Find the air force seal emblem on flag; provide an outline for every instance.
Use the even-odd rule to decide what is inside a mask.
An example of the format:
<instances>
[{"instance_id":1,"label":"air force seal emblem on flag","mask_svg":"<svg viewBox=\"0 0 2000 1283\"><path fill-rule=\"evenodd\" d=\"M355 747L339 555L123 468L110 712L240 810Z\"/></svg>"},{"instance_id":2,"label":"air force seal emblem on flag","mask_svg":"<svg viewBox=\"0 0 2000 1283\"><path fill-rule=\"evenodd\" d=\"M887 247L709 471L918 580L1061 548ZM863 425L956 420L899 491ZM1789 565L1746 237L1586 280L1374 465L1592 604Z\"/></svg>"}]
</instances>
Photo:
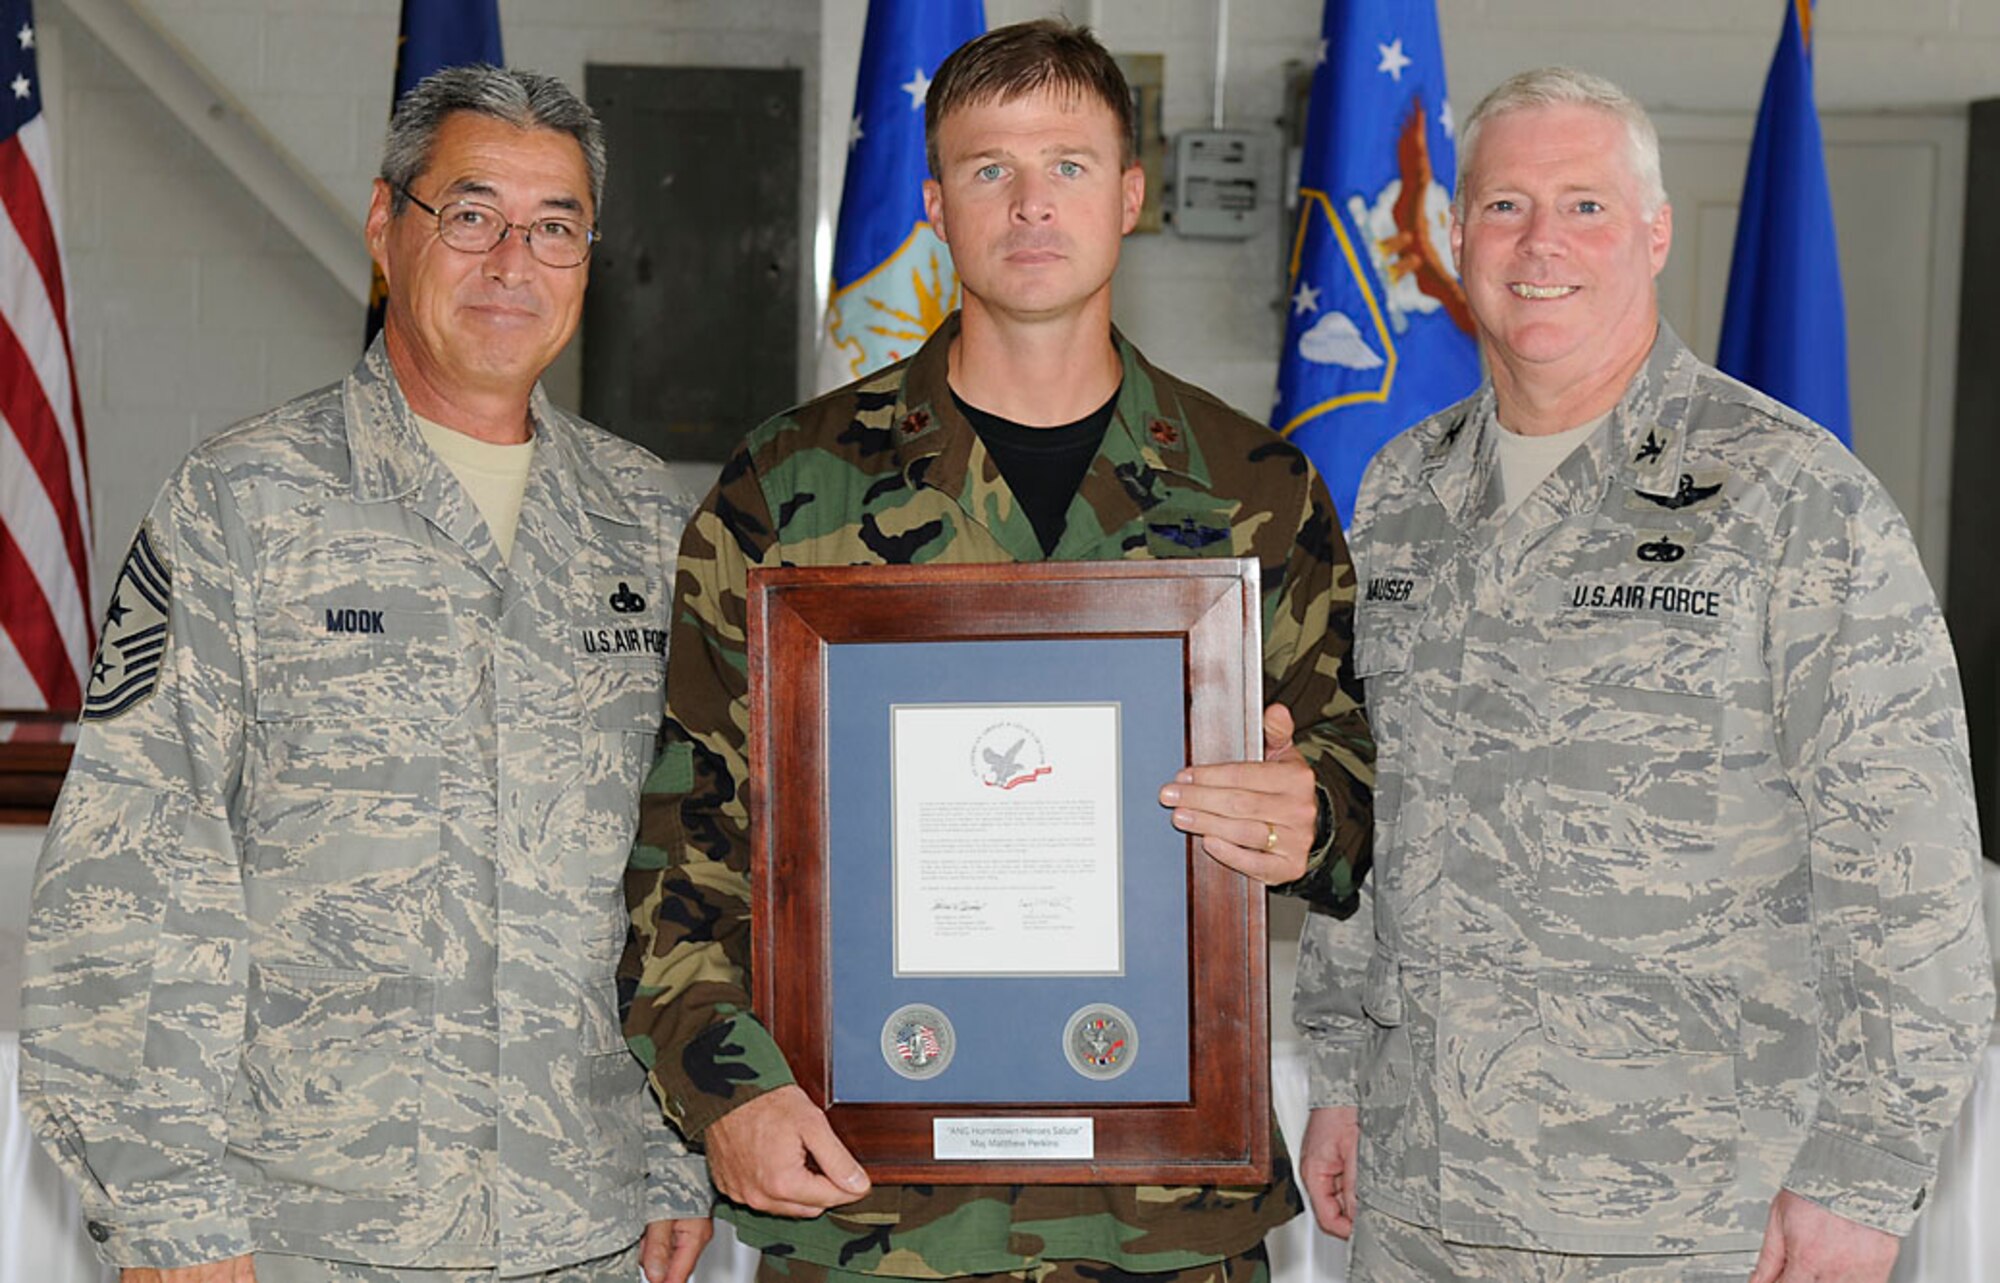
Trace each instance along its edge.
<instances>
[{"instance_id":1,"label":"air force seal emblem on flag","mask_svg":"<svg viewBox=\"0 0 2000 1283\"><path fill-rule=\"evenodd\" d=\"M843 381L866 374L912 355L944 318L959 307L959 285L948 249L927 223L917 224L898 251L863 279L837 289L830 302L827 323L828 344L839 352L833 376Z\"/></svg>"},{"instance_id":2,"label":"air force seal emblem on flag","mask_svg":"<svg viewBox=\"0 0 2000 1283\"><path fill-rule=\"evenodd\" d=\"M982 0L871 0L867 8L832 260L831 288L819 364L821 390L828 390L912 355L959 302L960 289L949 251L928 222L922 191L928 172L925 141L925 107L932 76L949 53L986 30Z\"/></svg>"},{"instance_id":3,"label":"air force seal emblem on flag","mask_svg":"<svg viewBox=\"0 0 2000 1283\"><path fill-rule=\"evenodd\" d=\"M1449 241L1455 139L1433 4L1394 0L1327 0L1322 25L1322 58L1313 80L1290 265L1289 316L1271 425L1312 457L1344 522L1351 513L1362 474L1378 448L1396 433L1473 391L1480 374L1471 314L1456 274Z\"/></svg>"},{"instance_id":4,"label":"air force seal emblem on flag","mask_svg":"<svg viewBox=\"0 0 2000 1283\"><path fill-rule=\"evenodd\" d=\"M156 687L168 640L168 605L170 598L170 571L156 551L149 524L140 527L114 585L101 641L86 691L82 720L108 720L118 717L151 695Z\"/></svg>"}]
</instances>

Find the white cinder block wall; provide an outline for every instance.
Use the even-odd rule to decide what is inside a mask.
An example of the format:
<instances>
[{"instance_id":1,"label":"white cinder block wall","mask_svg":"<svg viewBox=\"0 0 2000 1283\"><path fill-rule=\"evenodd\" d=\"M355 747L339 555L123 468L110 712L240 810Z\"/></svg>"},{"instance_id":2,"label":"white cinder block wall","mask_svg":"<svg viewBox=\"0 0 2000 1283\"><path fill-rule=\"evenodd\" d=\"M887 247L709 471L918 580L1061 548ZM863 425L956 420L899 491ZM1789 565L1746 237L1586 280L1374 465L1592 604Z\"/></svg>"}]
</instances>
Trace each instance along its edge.
<instances>
[{"instance_id":1,"label":"white cinder block wall","mask_svg":"<svg viewBox=\"0 0 2000 1283\"><path fill-rule=\"evenodd\" d=\"M1774 0L1441 0L1438 9L1452 98L1462 118L1487 91L1515 70L1564 62L1608 75L1657 112L1755 112L1785 6ZM1117 282L1119 323L1160 360L1258 418L1269 408L1281 335L1280 283L1273 271L1290 225L1273 222L1262 236L1236 246L1182 241L1170 235L1131 240ZM1950 106L2000 94L2000 0L1820 0L1818 18L1818 98L1823 112ZM1210 120L1215 52L1215 0L1069 0L1067 14L1094 23L1114 51L1160 51L1166 54L1165 131L1205 126ZM1314 57L1321 0L1233 0L1230 6L1224 113L1229 127L1269 127L1282 111L1283 64ZM1028 0L986 0L991 22L1010 21L1054 8Z\"/></svg>"},{"instance_id":2,"label":"white cinder block wall","mask_svg":"<svg viewBox=\"0 0 2000 1283\"><path fill-rule=\"evenodd\" d=\"M342 376L359 353L361 306L291 239L60 0L39 0L36 14L60 169L75 341L96 498L99 586L107 586L133 529L175 462L197 441L237 419ZM146 12L344 206L359 235L388 114L399 0L120 0ZM503 43L511 62L562 76L581 92L586 63L800 67L808 157L817 128L820 7L806 0L502 0ZM574 343L548 379L556 398L573 407L579 399L578 346ZM802 204L810 211L818 202L818 175L809 161L802 175ZM809 291L799 317L803 352L812 305Z\"/></svg>"},{"instance_id":3,"label":"white cinder block wall","mask_svg":"<svg viewBox=\"0 0 2000 1283\"><path fill-rule=\"evenodd\" d=\"M100 572L108 574L156 486L189 445L238 417L340 376L359 345L359 309L58 0L41 0L42 47L59 154L76 339L97 498ZM359 228L390 91L398 0L125 0L151 13L347 210ZM1612 75L1658 111L1754 111L1783 7L1776 0L1440 0L1453 95L1463 109L1510 71L1561 59ZM809 141L804 197L819 236L837 200L864 0L501 0L509 59L580 82L586 62L797 66L804 69L807 129L824 135ZM1259 237L1236 245L1139 236L1129 244L1117 289L1119 322L1160 361L1258 415L1268 406L1279 334L1278 219ZM1824 0L1819 13L1819 98L1828 111L1951 106L2000 93L2000 0ZM1213 85L1217 0L986 0L993 25L1055 11L1096 24L1113 50L1165 54L1167 133L1208 123ZM1228 125L1268 128L1280 112L1283 63L1313 55L1321 0L1232 0L1225 102ZM552 391L574 404L578 377L573 353L551 376Z\"/></svg>"}]
</instances>

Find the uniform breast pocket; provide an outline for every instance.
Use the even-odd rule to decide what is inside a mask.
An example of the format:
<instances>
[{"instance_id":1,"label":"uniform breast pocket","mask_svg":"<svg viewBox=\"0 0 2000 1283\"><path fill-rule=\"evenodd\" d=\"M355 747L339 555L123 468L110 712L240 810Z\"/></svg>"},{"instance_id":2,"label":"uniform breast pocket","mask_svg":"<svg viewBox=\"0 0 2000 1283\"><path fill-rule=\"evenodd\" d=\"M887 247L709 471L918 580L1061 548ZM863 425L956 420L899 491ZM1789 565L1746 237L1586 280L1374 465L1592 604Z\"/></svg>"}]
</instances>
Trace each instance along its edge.
<instances>
[{"instance_id":1,"label":"uniform breast pocket","mask_svg":"<svg viewBox=\"0 0 2000 1283\"><path fill-rule=\"evenodd\" d=\"M1409 576L1378 577L1370 581L1367 594L1401 593L1387 602L1364 599L1356 608L1353 668L1364 685L1370 723L1385 756L1389 756L1405 730L1408 694L1407 683L1430 620L1427 581Z\"/></svg>"},{"instance_id":2,"label":"uniform breast pocket","mask_svg":"<svg viewBox=\"0 0 2000 1283\"><path fill-rule=\"evenodd\" d=\"M1722 702L1728 654L1722 628L1648 618L1623 618L1566 624L1545 640L1542 652L1549 702L1544 833L1551 847L1666 856L1699 854L1712 850L1718 797Z\"/></svg>"},{"instance_id":3,"label":"uniform breast pocket","mask_svg":"<svg viewBox=\"0 0 2000 1283\"><path fill-rule=\"evenodd\" d=\"M245 772L254 814L245 832L245 858L256 872L321 884L408 875L435 857L439 846L439 762L448 727L467 709L472 682L442 614L410 613L382 622L382 635L272 635L260 650Z\"/></svg>"},{"instance_id":4,"label":"uniform breast pocket","mask_svg":"<svg viewBox=\"0 0 2000 1283\"><path fill-rule=\"evenodd\" d=\"M1412 652L1421 624L1421 611L1398 609L1392 613L1386 610L1372 611L1363 616L1364 622L1358 624L1354 656L1355 673L1365 681L1380 678L1391 679L1409 670Z\"/></svg>"},{"instance_id":5,"label":"uniform breast pocket","mask_svg":"<svg viewBox=\"0 0 2000 1283\"><path fill-rule=\"evenodd\" d=\"M1740 1118L1736 1065L1740 1044L1740 997L1728 979L1598 970L1544 972L1536 979L1541 1026L1538 1155L1543 1195L1565 1215L1601 1218L1607 1205L1642 1225L1650 1218L1681 1224L1709 1199L1705 1191L1734 1182Z\"/></svg>"},{"instance_id":6,"label":"uniform breast pocket","mask_svg":"<svg viewBox=\"0 0 2000 1283\"><path fill-rule=\"evenodd\" d=\"M624 660L597 661L586 655L578 660L577 691L585 726L584 801L578 850L585 863L576 872L592 883L615 889L636 831L640 790L652 763L665 713L663 663L656 654L649 662Z\"/></svg>"},{"instance_id":7,"label":"uniform breast pocket","mask_svg":"<svg viewBox=\"0 0 2000 1283\"><path fill-rule=\"evenodd\" d=\"M1425 624L1425 612L1420 604L1361 608L1357 620L1353 668L1363 683L1368 724L1377 744L1377 776L1374 789L1375 846L1378 872L1385 877L1394 861L1382 858L1392 850L1400 824L1410 720L1415 715L1409 683L1414 654Z\"/></svg>"},{"instance_id":8,"label":"uniform breast pocket","mask_svg":"<svg viewBox=\"0 0 2000 1283\"><path fill-rule=\"evenodd\" d=\"M378 1199L415 1196L422 1122L422 1042L435 1017L433 985L417 977L324 967L253 965L249 975L244 1048L228 1105L231 1158L256 1168L280 1200L299 1195L323 1200L326 1194Z\"/></svg>"},{"instance_id":9,"label":"uniform breast pocket","mask_svg":"<svg viewBox=\"0 0 2000 1283\"><path fill-rule=\"evenodd\" d=\"M609 974L586 985L582 1003L579 1056L557 1055L550 1064L549 1103L557 1110L575 1109L579 1126L556 1128L566 1155L554 1164L555 1170L585 1169L600 1194L623 1191L639 1182L643 1174L645 1133L657 1120L646 1084L645 1069L626 1043L621 1029L617 979Z\"/></svg>"}]
</instances>

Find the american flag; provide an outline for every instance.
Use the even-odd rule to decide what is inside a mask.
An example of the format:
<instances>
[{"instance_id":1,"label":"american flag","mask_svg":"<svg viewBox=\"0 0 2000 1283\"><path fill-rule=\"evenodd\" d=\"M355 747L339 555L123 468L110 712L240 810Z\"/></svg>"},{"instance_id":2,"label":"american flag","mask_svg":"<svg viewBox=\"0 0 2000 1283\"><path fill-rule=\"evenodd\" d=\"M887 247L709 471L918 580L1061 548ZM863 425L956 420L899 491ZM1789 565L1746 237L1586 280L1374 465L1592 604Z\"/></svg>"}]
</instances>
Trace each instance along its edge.
<instances>
[{"instance_id":1,"label":"american flag","mask_svg":"<svg viewBox=\"0 0 2000 1283\"><path fill-rule=\"evenodd\" d=\"M933 1028L923 1024L918 1024L905 1029L903 1037L898 1040L898 1050L902 1059L915 1063L926 1063L935 1059L943 1053Z\"/></svg>"},{"instance_id":2,"label":"american flag","mask_svg":"<svg viewBox=\"0 0 2000 1283\"><path fill-rule=\"evenodd\" d=\"M55 203L55 178L36 62L36 30L29 0L0 0L0 203L7 217L0 219L0 707L78 710L94 646L91 523L82 418L69 330Z\"/></svg>"}]
</instances>

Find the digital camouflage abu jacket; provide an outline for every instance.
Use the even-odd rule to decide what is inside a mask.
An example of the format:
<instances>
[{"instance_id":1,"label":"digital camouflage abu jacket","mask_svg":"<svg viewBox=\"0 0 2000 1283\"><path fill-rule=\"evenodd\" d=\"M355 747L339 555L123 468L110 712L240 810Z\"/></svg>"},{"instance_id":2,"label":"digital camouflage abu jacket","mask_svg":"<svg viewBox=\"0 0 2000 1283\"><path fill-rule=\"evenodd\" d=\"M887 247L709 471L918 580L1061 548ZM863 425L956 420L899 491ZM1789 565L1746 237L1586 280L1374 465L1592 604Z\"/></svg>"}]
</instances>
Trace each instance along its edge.
<instances>
[{"instance_id":1,"label":"digital camouflage abu jacket","mask_svg":"<svg viewBox=\"0 0 2000 1283\"><path fill-rule=\"evenodd\" d=\"M345 380L223 432L199 446L162 490L115 587L85 722L37 871L23 1007L22 1098L36 1129L75 1187L105 1259L122 1266L180 1267L261 1250L385 1265L543 1270L621 1250L650 1219L705 1214L707 1172L664 1124L621 1034L616 975L628 928L620 887L663 708L665 604L679 530L692 505L652 455L533 399L536 441L512 557L504 566L471 498L421 438L379 343Z\"/></svg>"},{"instance_id":2,"label":"digital camouflage abu jacket","mask_svg":"<svg viewBox=\"0 0 2000 1283\"><path fill-rule=\"evenodd\" d=\"M1649 358L1606 423L1509 515L1497 509L1491 386L1385 446L1364 479L1352 530L1360 587L1357 654L1380 747L1377 844L1367 909L1344 922L1313 914L1302 948L1294 1015L1315 1043L1315 1104L1359 1104L1361 1201L1457 1241L1578 1253L1754 1251L1781 1184L1855 1221L1900 1234L1910 1228L1986 1037L1994 996L1979 907L1977 830L1952 647L1908 530L1880 484L1827 432L1700 362L1663 326Z\"/></svg>"}]
</instances>

